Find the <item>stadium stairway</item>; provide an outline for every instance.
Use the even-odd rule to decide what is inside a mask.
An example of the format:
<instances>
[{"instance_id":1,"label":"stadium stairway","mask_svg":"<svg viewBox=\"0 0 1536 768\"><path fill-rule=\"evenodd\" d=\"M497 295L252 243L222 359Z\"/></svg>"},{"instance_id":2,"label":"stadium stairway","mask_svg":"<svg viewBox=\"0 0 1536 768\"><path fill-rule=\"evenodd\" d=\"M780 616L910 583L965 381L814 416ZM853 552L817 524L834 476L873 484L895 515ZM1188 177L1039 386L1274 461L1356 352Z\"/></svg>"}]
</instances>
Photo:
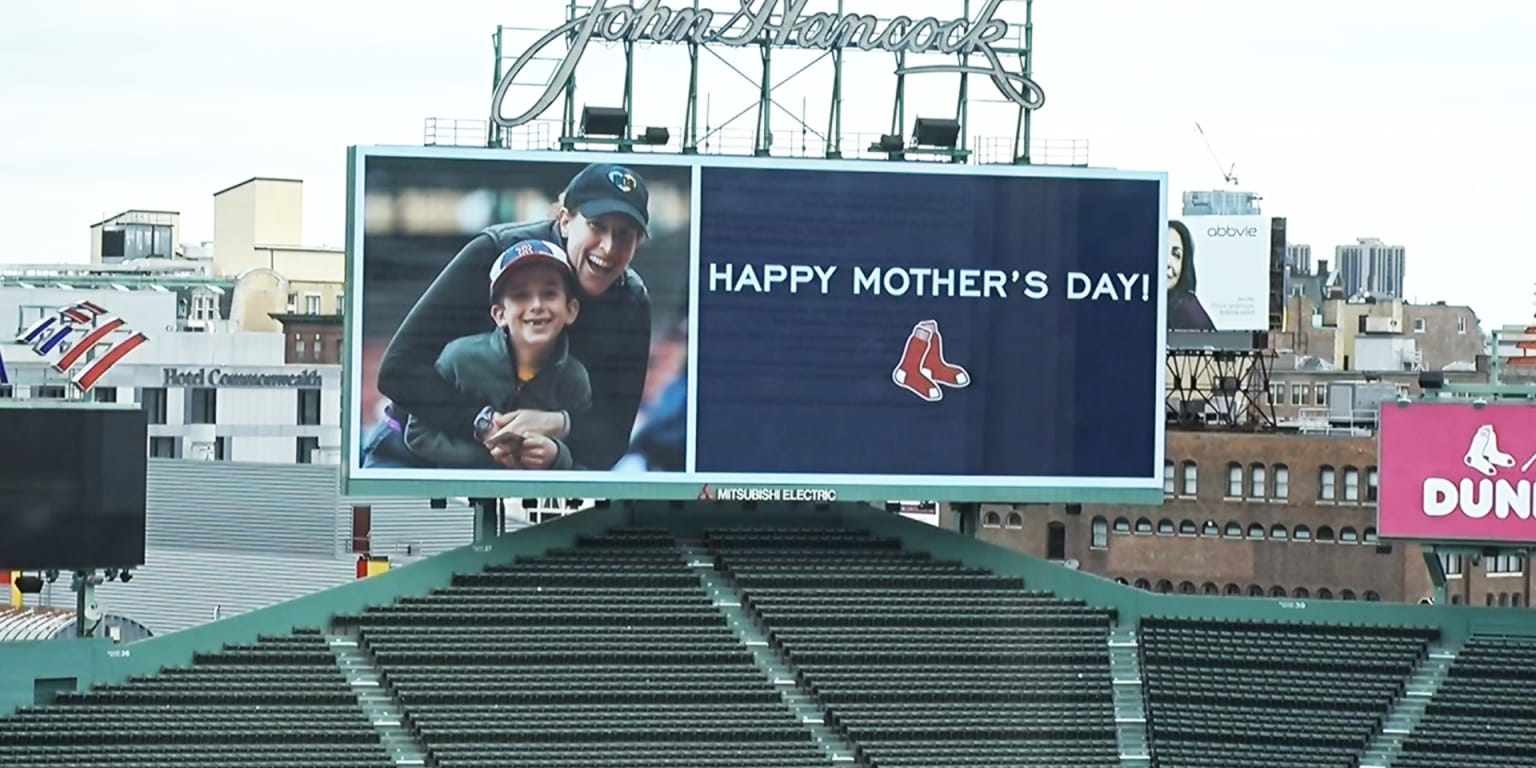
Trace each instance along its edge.
<instances>
[{"instance_id":1,"label":"stadium stairway","mask_svg":"<svg viewBox=\"0 0 1536 768\"><path fill-rule=\"evenodd\" d=\"M349 685L356 694L364 714L379 733L382 742L398 767L407 768L426 765L426 749L404 726L404 714L392 689L385 685L381 674L372 661L361 649L356 635L334 634L327 636L328 644Z\"/></svg>"},{"instance_id":2,"label":"stadium stairway","mask_svg":"<svg viewBox=\"0 0 1536 768\"><path fill-rule=\"evenodd\" d=\"M684 554L692 568L699 574L701 582L716 607L720 609L736 636L753 655L754 660L798 719L811 730L816 741L835 764L850 764L856 762L857 749L843 735L829 725L828 714L815 695L800 684L798 673L784 656L769 643L764 630L744 607L742 597L725 575L718 571L714 559L703 547L702 541L695 539L681 541Z\"/></svg>"},{"instance_id":3,"label":"stadium stairway","mask_svg":"<svg viewBox=\"0 0 1536 768\"><path fill-rule=\"evenodd\" d=\"M1367 749L1359 768L1388 768L1393 765L1404 743L1418 726L1433 696L1445 679L1457 655L1457 649L1448 645L1436 644L1431 646L1428 656L1418 665L1403 692L1387 716L1382 729Z\"/></svg>"},{"instance_id":4,"label":"stadium stairway","mask_svg":"<svg viewBox=\"0 0 1536 768\"><path fill-rule=\"evenodd\" d=\"M1122 626L1112 628L1109 638L1110 665L1114 688L1114 709L1121 763L1124 768L1142 768L1152 764L1148 741L1144 682L1140 664L1140 651L1135 626Z\"/></svg>"}]
</instances>

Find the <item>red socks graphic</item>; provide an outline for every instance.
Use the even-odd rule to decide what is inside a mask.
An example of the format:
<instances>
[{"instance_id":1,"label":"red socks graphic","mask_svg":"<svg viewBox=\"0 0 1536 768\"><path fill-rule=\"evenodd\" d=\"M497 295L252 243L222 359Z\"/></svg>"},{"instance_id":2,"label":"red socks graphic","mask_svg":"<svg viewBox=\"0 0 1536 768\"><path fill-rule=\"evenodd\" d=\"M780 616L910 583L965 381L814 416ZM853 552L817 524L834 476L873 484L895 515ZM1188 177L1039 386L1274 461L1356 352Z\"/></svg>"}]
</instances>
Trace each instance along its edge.
<instances>
[{"instance_id":1,"label":"red socks graphic","mask_svg":"<svg viewBox=\"0 0 1536 768\"><path fill-rule=\"evenodd\" d=\"M954 388L965 388L970 382L969 374L964 368L952 364L943 358L942 339L936 320L925 320L914 326L905 344L901 361L892 373L893 383L928 402L936 402L942 399L942 391L938 385Z\"/></svg>"},{"instance_id":2,"label":"red socks graphic","mask_svg":"<svg viewBox=\"0 0 1536 768\"><path fill-rule=\"evenodd\" d=\"M917 328L923 328L931 331L932 339L923 358L921 366L924 373L935 382L953 388L964 388L970 383L968 372L964 368L952 364L945 360L942 351L943 342L936 320L927 320L918 324Z\"/></svg>"}]
</instances>

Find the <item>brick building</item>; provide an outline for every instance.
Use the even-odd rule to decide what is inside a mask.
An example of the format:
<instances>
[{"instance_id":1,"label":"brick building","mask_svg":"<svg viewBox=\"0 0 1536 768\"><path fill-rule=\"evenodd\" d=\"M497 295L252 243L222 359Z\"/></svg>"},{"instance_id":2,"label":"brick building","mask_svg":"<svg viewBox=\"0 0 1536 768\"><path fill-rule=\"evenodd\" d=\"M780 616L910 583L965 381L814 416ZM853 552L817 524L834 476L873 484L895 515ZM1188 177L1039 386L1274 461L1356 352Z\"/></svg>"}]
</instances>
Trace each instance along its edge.
<instances>
[{"instance_id":1,"label":"brick building","mask_svg":"<svg viewBox=\"0 0 1536 768\"><path fill-rule=\"evenodd\" d=\"M1080 569L1153 591L1176 593L1412 602L1430 599L1433 591L1420 546L1379 540L1376 535L1376 437L1195 431L1168 433L1163 506L1099 505L981 505L979 535L988 541L1040 557L1077 563ZM1452 604L1527 605L1531 591L1531 578L1523 558L1512 554L1471 558L1443 556Z\"/></svg>"}]
</instances>

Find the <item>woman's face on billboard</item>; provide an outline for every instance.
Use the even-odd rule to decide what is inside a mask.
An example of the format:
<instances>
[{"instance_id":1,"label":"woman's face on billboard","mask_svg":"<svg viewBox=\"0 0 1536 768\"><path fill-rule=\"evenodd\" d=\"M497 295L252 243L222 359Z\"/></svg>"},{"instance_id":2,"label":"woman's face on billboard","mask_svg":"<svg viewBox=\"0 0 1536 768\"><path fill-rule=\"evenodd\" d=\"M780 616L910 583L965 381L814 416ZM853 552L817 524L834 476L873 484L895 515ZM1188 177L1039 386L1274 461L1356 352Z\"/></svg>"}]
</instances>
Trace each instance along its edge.
<instances>
[{"instance_id":1,"label":"woman's face on billboard","mask_svg":"<svg viewBox=\"0 0 1536 768\"><path fill-rule=\"evenodd\" d=\"M1170 290L1177 284L1181 276L1184 264L1184 245L1181 234L1177 229L1169 227L1169 238L1170 247L1166 269L1167 273L1167 283Z\"/></svg>"}]
</instances>

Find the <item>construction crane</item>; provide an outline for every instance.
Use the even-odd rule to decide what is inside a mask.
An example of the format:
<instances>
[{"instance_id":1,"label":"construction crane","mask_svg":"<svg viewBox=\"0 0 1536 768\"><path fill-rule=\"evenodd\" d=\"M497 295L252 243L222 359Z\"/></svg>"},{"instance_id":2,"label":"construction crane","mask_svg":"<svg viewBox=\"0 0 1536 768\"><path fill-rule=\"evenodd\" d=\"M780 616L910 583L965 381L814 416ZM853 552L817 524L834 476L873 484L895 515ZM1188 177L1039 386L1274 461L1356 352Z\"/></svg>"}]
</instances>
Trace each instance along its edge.
<instances>
[{"instance_id":1,"label":"construction crane","mask_svg":"<svg viewBox=\"0 0 1536 768\"><path fill-rule=\"evenodd\" d=\"M1225 181L1235 187L1239 184L1238 179L1234 174L1235 168L1235 164L1228 166L1223 171L1223 164L1213 147L1209 139L1200 124L1196 121L1195 126L1212 158L1216 163Z\"/></svg>"}]
</instances>

